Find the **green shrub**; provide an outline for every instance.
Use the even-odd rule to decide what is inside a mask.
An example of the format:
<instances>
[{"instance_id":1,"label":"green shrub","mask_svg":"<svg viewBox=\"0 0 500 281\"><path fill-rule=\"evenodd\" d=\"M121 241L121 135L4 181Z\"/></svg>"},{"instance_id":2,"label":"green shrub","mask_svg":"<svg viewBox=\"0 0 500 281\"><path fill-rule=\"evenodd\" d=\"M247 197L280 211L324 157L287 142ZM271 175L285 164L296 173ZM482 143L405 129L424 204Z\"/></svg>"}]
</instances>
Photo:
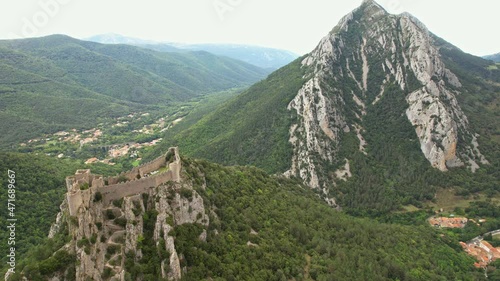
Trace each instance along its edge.
<instances>
[{"instance_id":1,"label":"green shrub","mask_svg":"<svg viewBox=\"0 0 500 281\"><path fill-rule=\"evenodd\" d=\"M119 251L121 250L121 246L119 245L108 245L107 250L107 254L113 255Z\"/></svg>"},{"instance_id":2,"label":"green shrub","mask_svg":"<svg viewBox=\"0 0 500 281\"><path fill-rule=\"evenodd\" d=\"M181 196L189 200L190 201L192 201L193 195L193 191L187 188L183 187L182 187L179 192Z\"/></svg>"},{"instance_id":3,"label":"green shrub","mask_svg":"<svg viewBox=\"0 0 500 281\"><path fill-rule=\"evenodd\" d=\"M111 268L107 267L105 267L101 276L104 280L109 278L112 276L112 272L113 273Z\"/></svg>"},{"instance_id":4,"label":"green shrub","mask_svg":"<svg viewBox=\"0 0 500 281\"><path fill-rule=\"evenodd\" d=\"M123 217L119 217L121 218L116 218L114 221L115 224L125 228L127 223L127 219Z\"/></svg>"},{"instance_id":5,"label":"green shrub","mask_svg":"<svg viewBox=\"0 0 500 281\"><path fill-rule=\"evenodd\" d=\"M92 235L89 241L90 241L91 244L95 244L97 240L97 234L96 233L92 234Z\"/></svg>"},{"instance_id":6,"label":"green shrub","mask_svg":"<svg viewBox=\"0 0 500 281\"><path fill-rule=\"evenodd\" d=\"M109 209L107 210L106 211L106 217L109 219L115 219L116 216L115 215L113 211L114 210Z\"/></svg>"},{"instance_id":7,"label":"green shrub","mask_svg":"<svg viewBox=\"0 0 500 281\"><path fill-rule=\"evenodd\" d=\"M123 204L123 198L122 198L118 200L113 200L113 205L116 207L121 208Z\"/></svg>"},{"instance_id":8,"label":"green shrub","mask_svg":"<svg viewBox=\"0 0 500 281\"><path fill-rule=\"evenodd\" d=\"M84 246L90 245L89 244L89 240L87 238L83 238L77 241L77 247L80 248Z\"/></svg>"},{"instance_id":9,"label":"green shrub","mask_svg":"<svg viewBox=\"0 0 500 281\"><path fill-rule=\"evenodd\" d=\"M98 191L97 193L96 191L94 198L94 202L98 202L102 200L102 193Z\"/></svg>"},{"instance_id":10,"label":"green shrub","mask_svg":"<svg viewBox=\"0 0 500 281\"><path fill-rule=\"evenodd\" d=\"M80 186L80 190L85 190L89 189L89 183L85 183Z\"/></svg>"}]
</instances>

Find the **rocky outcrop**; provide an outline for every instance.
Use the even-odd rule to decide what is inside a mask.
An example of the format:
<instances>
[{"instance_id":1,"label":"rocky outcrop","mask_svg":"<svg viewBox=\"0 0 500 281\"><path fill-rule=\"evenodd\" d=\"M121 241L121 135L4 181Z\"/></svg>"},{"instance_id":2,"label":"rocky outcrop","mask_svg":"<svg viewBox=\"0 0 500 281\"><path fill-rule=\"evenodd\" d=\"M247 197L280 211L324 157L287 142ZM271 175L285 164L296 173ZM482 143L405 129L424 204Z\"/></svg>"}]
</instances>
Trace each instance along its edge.
<instances>
[{"instance_id":1,"label":"rocky outcrop","mask_svg":"<svg viewBox=\"0 0 500 281\"><path fill-rule=\"evenodd\" d=\"M50 235L54 236L64 221L68 223L70 235L74 238L65 248L76 255L76 280L125 280L130 268L126 267L126 259L133 259L134 263L140 261L144 254L140 246L144 239L152 239L157 247L164 247L163 251L169 254L161 262L160 266L163 278L170 280L181 280L182 272L179 255L176 250L175 239L170 233L177 225L197 223L208 228L209 220L202 197L193 188L191 182L181 178L181 162L176 148L176 154L170 168L174 167L176 176L171 180L145 189L139 184L137 193L128 188L120 198L113 194L113 200L106 200L106 194L102 191L107 187L100 176L91 174L89 170L79 170L75 176L68 179L68 194L55 223L51 229ZM146 229L145 220L149 219L152 214L156 215L154 229ZM72 205L67 203L68 199L73 199ZM146 233L152 233L152 237L145 237ZM131 178L130 183L140 183ZM164 169L159 164L158 169ZM153 171L152 175L158 174ZM70 196L75 194L79 196ZM205 237L207 233L205 228Z\"/></svg>"},{"instance_id":2,"label":"rocky outcrop","mask_svg":"<svg viewBox=\"0 0 500 281\"><path fill-rule=\"evenodd\" d=\"M422 151L432 166L444 171L452 167L462 166L466 163L471 163L471 167L477 166L476 161L484 157L468 153L473 150L472 140L473 136L469 129L468 120L457 101L456 96L462 86L456 75L446 68L440 57L438 49L435 47L428 31L422 23L409 14L403 14L400 19L403 37L408 47L406 56L413 74L423 86L407 95L408 108L406 114L415 129L420 141ZM462 138L471 141L464 144L460 153L457 148L460 133Z\"/></svg>"},{"instance_id":3,"label":"rocky outcrop","mask_svg":"<svg viewBox=\"0 0 500 281\"><path fill-rule=\"evenodd\" d=\"M340 99L331 99L323 92L320 83L320 78L314 76L304 85L295 98L288 106L288 110L295 110L302 122L293 125L290 130L290 141L294 148L295 154L292 160L292 167L286 174L293 175L298 175L307 182L307 184L313 188L320 188L320 180L318 174L324 173L317 165L317 157L324 161L333 161L333 156L336 152L336 148L340 140L339 135L341 130L349 130L343 116L337 109L344 102Z\"/></svg>"},{"instance_id":4,"label":"rocky outcrop","mask_svg":"<svg viewBox=\"0 0 500 281\"><path fill-rule=\"evenodd\" d=\"M64 223L65 223L63 213L67 208L67 201L65 200L64 199L60 206L60 213L59 211L56 217L56 220L51 226L48 236L49 239L54 238L56 234L60 231Z\"/></svg>"},{"instance_id":5,"label":"rocky outcrop","mask_svg":"<svg viewBox=\"0 0 500 281\"><path fill-rule=\"evenodd\" d=\"M473 171L479 167L477 163L488 163L474 143L474 135L471 131L468 120L457 101L462 85L456 75L447 69L429 32L423 24L409 14L391 15L373 0L366 0L360 7L344 17L339 23L302 62L302 67L306 69L306 82L288 106L288 110L295 112L299 120L290 127L290 142L293 148L292 166L284 175L299 177L312 188L324 190L339 180L345 180L345 173L333 173L327 169L332 166L341 166L344 160L337 157L345 133L355 132L359 143L359 151L365 154L370 145L363 137L363 119L370 107L377 106L390 85L397 85L407 101L406 116L415 129L423 153L433 167L443 171L453 167L468 165Z\"/></svg>"}]
</instances>

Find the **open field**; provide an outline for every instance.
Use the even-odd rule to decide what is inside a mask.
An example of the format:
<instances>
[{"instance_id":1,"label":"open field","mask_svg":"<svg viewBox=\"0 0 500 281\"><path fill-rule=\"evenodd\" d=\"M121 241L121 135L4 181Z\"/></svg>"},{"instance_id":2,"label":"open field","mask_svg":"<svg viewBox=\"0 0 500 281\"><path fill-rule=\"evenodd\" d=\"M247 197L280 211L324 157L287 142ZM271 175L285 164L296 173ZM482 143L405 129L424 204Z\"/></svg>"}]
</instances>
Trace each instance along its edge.
<instances>
[{"instance_id":1,"label":"open field","mask_svg":"<svg viewBox=\"0 0 500 281\"><path fill-rule=\"evenodd\" d=\"M429 207L435 210L443 209L444 212L452 212L456 207L465 208L469 207L470 203L476 201L486 201L489 197L484 194L480 193L466 197L462 196L457 196L454 189L441 189L436 193L435 202L429 202L423 206ZM490 198L494 203L500 203L500 197L496 196L497 197Z\"/></svg>"},{"instance_id":2,"label":"open field","mask_svg":"<svg viewBox=\"0 0 500 281\"><path fill-rule=\"evenodd\" d=\"M458 207L463 209L468 208L471 202L480 201L486 201L487 199L491 199L493 203L500 204L500 196L490 197L484 194L480 193L464 197L465 196L458 196L455 194L455 190L450 188L451 189L441 189L437 191L434 202L430 201L424 203L422 208L418 208L412 205L403 206L403 210L400 212L413 212L418 211L424 209L429 209L438 210L443 209L443 213L453 213L456 207Z\"/></svg>"}]
</instances>

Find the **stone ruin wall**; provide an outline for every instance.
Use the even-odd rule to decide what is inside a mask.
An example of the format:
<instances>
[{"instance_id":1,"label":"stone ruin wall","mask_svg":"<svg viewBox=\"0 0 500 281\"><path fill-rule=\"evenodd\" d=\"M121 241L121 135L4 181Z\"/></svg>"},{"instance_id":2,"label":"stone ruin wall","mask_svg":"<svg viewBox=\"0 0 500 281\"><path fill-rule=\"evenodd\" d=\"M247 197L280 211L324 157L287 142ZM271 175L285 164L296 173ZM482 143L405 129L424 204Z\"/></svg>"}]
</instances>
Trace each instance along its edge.
<instances>
[{"instance_id":1,"label":"stone ruin wall","mask_svg":"<svg viewBox=\"0 0 500 281\"><path fill-rule=\"evenodd\" d=\"M113 201L113 200L117 200L127 196L138 194L145 193L150 189L160 185L168 181L173 181L174 177L173 172L170 170L163 173L149 177L138 179L132 181L101 187L97 189L103 196L103 204L106 205Z\"/></svg>"},{"instance_id":2,"label":"stone ruin wall","mask_svg":"<svg viewBox=\"0 0 500 281\"><path fill-rule=\"evenodd\" d=\"M81 205L90 206L90 201L93 200L95 193L99 192L103 195L102 199L104 206L115 200L120 199L124 197L148 192L149 189L156 187L168 181L180 182L180 177L181 163L177 148L170 148L168 153L174 153L174 161L169 164L169 169L165 172L159 174L143 177L146 175L161 168L166 165L166 154L152 161L117 176L108 178L108 185L106 185L103 177L99 175L92 175L89 170L77 170L74 176L66 177L66 183L68 191L66 195L67 197L68 207L70 216L76 215ZM118 179L123 177L127 177L128 181L121 183L117 183ZM80 190L80 187L88 182L89 189L84 190Z\"/></svg>"},{"instance_id":3,"label":"stone ruin wall","mask_svg":"<svg viewBox=\"0 0 500 281\"><path fill-rule=\"evenodd\" d=\"M166 155L162 155L164 156L159 157L152 161L142 165L134 168L130 171L121 173L117 176L111 177L108 178L108 185L118 184L120 179L124 177L129 181L133 181L139 179L143 179L144 175L152 172L157 170L166 165Z\"/></svg>"},{"instance_id":4,"label":"stone ruin wall","mask_svg":"<svg viewBox=\"0 0 500 281\"><path fill-rule=\"evenodd\" d=\"M87 169L85 170L77 170L74 176L68 177L66 179L66 185L68 191L66 195L70 215L76 215L78 208L85 202L89 202L90 198L94 192L91 192L91 189L94 189L104 186L104 180L102 176L98 175L94 175L89 172L91 171ZM85 190L81 190L80 187L85 184L89 184L89 189Z\"/></svg>"}]
</instances>

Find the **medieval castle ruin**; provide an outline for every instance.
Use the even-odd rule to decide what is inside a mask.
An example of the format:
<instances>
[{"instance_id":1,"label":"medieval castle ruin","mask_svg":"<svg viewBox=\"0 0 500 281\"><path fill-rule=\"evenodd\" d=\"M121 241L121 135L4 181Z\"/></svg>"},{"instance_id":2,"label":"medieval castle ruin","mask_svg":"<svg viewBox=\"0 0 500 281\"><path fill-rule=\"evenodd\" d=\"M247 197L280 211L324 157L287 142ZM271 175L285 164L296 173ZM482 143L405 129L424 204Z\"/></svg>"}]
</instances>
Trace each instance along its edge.
<instances>
[{"instance_id":1,"label":"medieval castle ruin","mask_svg":"<svg viewBox=\"0 0 500 281\"><path fill-rule=\"evenodd\" d=\"M122 173L117 176L105 178L100 175L95 175L91 173L89 169L81 170L77 170L75 175L66 178L67 191L67 201L70 216L76 216L80 207L89 206L90 202L96 198L96 194L100 194L100 200L106 205L113 201L125 197L148 192L149 189L160 185L169 181L180 182L180 177L181 163L177 147L169 149L166 154L146 164L136 167L130 171Z\"/></svg>"}]
</instances>

